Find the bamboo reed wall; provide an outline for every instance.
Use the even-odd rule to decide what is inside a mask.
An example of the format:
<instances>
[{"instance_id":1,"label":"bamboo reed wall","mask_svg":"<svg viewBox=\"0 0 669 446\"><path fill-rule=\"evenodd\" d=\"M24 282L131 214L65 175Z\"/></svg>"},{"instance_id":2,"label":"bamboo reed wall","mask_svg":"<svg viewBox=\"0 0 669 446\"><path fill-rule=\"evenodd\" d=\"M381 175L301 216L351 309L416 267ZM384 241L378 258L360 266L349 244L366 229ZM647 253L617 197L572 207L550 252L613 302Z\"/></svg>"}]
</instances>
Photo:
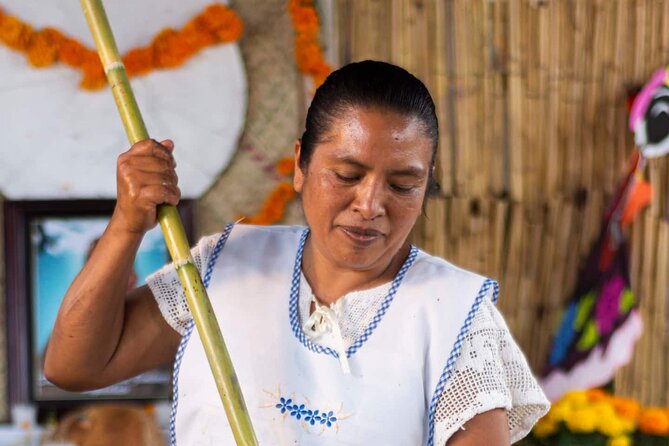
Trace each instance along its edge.
<instances>
[{"instance_id":1,"label":"bamboo reed wall","mask_svg":"<svg viewBox=\"0 0 669 446\"><path fill-rule=\"evenodd\" d=\"M336 53L339 64L369 58L392 61L405 67L425 81L434 96L440 120L440 149L438 172L444 196L429 203L427 215L414 235L421 246L458 264L499 279L503 290L499 305L511 329L536 371L543 364L560 308L574 284L579 265L598 232L604 209L622 176L634 142L627 128L626 99L631 88L642 86L656 69L669 62L669 0L336 0L335 5ZM643 215L633 229L633 286L641 299L646 329L632 364L619 374L616 382L617 392L640 398L644 404L669 404L669 301L669 159L654 161L650 168L656 193L653 209Z\"/></svg>"}]
</instances>

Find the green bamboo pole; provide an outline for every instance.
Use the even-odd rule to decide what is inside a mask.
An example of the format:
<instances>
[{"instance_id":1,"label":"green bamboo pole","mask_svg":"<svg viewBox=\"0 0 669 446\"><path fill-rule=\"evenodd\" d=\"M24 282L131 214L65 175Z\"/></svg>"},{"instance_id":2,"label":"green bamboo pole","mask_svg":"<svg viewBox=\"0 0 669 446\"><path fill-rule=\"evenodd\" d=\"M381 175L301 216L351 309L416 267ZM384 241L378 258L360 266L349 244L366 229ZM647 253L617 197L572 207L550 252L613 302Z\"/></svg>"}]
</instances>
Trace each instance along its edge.
<instances>
[{"instance_id":1,"label":"green bamboo pole","mask_svg":"<svg viewBox=\"0 0 669 446\"><path fill-rule=\"evenodd\" d=\"M161 205L158 209L158 217L166 242L185 292L186 298L200 336L224 407L237 445L258 445L233 366L209 299L204 286L190 254L189 244L176 207L169 205ZM80 0L122 120L131 145L149 137L138 107L119 53L101 0Z\"/></svg>"}]
</instances>

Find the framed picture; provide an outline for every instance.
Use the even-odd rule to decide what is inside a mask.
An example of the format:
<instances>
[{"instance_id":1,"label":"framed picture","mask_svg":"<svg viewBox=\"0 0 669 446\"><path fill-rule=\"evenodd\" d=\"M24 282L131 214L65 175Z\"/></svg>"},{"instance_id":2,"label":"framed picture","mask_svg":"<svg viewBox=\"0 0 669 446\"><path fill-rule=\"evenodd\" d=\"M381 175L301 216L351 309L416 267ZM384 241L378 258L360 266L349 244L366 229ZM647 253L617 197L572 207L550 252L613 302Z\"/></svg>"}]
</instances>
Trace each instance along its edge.
<instances>
[{"instance_id":1,"label":"framed picture","mask_svg":"<svg viewBox=\"0 0 669 446\"><path fill-rule=\"evenodd\" d=\"M32 401L41 409L67 407L85 400L116 399L155 400L169 397L171 390L171 366L157 369L103 389L78 393L65 391L50 383L44 376L42 367L44 353L57 313L66 290L85 262L106 227L115 202L104 201L9 201L4 203L5 231L5 253L7 296L7 330L9 390L9 403ZM169 261L169 255L159 226L145 235L135 260L133 273L125 287L129 290L145 283L145 277ZM193 202L185 201L178 206L187 233L192 241Z\"/></svg>"}]
</instances>

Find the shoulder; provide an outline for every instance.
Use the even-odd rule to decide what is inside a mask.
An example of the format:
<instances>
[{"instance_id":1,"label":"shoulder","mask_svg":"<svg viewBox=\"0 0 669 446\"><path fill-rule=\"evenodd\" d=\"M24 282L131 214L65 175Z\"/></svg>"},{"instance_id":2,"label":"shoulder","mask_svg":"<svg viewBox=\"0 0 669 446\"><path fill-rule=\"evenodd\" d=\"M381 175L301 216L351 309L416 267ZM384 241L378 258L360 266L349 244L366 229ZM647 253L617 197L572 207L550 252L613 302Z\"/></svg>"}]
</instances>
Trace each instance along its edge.
<instances>
[{"instance_id":1,"label":"shoulder","mask_svg":"<svg viewBox=\"0 0 669 446\"><path fill-rule=\"evenodd\" d=\"M423 296L422 300L432 306L452 308L454 306L463 306L463 311L476 310L484 298L488 297L492 302L496 301L498 294L498 287L497 282L477 273L459 267L442 258L431 255L418 249L415 260L409 269L402 285L408 293L414 296Z\"/></svg>"},{"instance_id":2,"label":"shoulder","mask_svg":"<svg viewBox=\"0 0 669 446\"><path fill-rule=\"evenodd\" d=\"M304 226L261 226L236 224L230 225L220 234L210 257L216 265L232 263L236 265L246 265L256 269L268 268L272 265L277 264L292 263L301 244L300 240L306 234Z\"/></svg>"},{"instance_id":3,"label":"shoulder","mask_svg":"<svg viewBox=\"0 0 669 446\"><path fill-rule=\"evenodd\" d=\"M440 257L431 255L419 249L411 269L411 275L417 280L438 281L456 283L470 283L480 286L489 279L484 276L472 271L460 267Z\"/></svg>"}]
</instances>

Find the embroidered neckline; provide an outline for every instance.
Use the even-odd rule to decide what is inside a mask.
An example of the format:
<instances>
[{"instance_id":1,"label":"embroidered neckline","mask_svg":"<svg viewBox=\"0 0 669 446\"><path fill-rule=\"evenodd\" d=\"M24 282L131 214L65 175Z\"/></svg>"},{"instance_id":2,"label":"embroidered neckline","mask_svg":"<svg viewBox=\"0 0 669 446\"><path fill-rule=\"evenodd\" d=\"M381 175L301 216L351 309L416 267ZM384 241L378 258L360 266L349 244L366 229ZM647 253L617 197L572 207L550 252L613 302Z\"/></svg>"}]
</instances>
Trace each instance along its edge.
<instances>
[{"instance_id":1,"label":"embroidered neckline","mask_svg":"<svg viewBox=\"0 0 669 446\"><path fill-rule=\"evenodd\" d=\"M301 327L299 322L298 305L300 286L302 258L306 240L309 233L308 226L303 232L300 239L295 259L291 284L289 303L289 320L294 334L301 343L310 350L316 353L322 353L330 355L338 359L339 355L337 351L331 348L322 346L314 343L306 336ZM367 327L360 336L356 339L346 351L346 357L349 358L365 343L376 328L387 311L395 296L395 295L407 272L414 262L419 251L414 245L411 245L410 252L394 279L386 296L383 300L379 308Z\"/></svg>"}]
</instances>

